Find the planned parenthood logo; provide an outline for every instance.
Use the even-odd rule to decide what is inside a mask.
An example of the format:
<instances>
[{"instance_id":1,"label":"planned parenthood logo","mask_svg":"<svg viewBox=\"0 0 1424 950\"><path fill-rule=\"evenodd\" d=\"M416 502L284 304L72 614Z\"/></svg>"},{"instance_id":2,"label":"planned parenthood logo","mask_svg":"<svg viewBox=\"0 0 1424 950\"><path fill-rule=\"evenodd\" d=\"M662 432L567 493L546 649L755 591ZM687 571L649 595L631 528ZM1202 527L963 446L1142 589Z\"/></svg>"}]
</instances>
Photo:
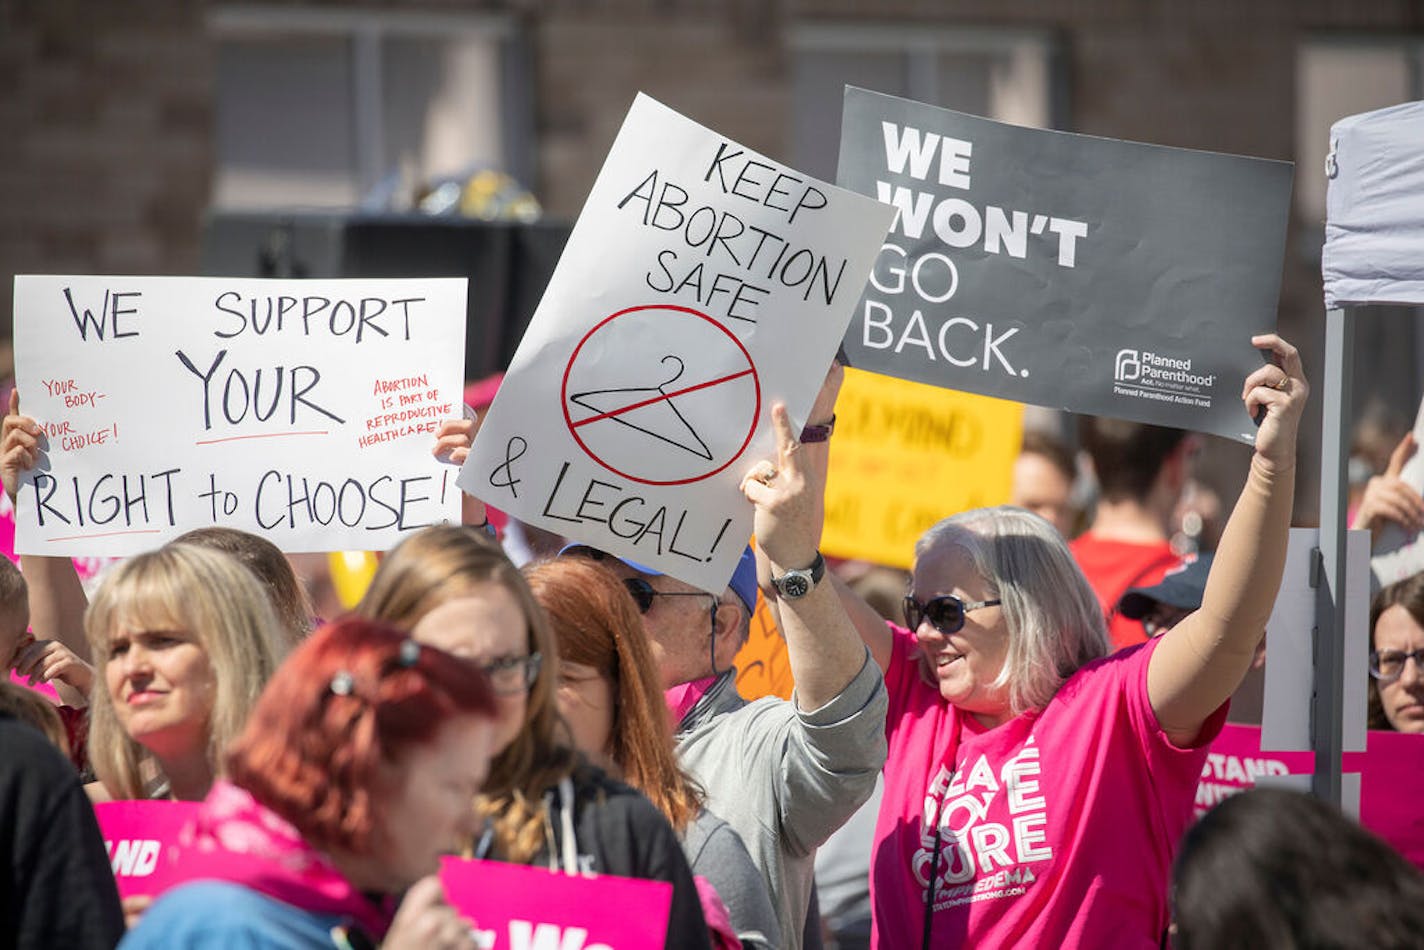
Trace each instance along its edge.
<instances>
[{"instance_id":1,"label":"planned parenthood logo","mask_svg":"<svg viewBox=\"0 0 1424 950\"><path fill-rule=\"evenodd\" d=\"M1191 358L1177 358L1143 350L1125 348L1118 351L1114 359L1113 392L1117 395L1210 408L1212 404L1211 391L1216 382L1216 374L1203 374L1194 372Z\"/></svg>"},{"instance_id":2,"label":"planned parenthood logo","mask_svg":"<svg viewBox=\"0 0 1424 950\"><path fill-rule=\"evenodd\" d=\"M1124 349L1119 351L1116 357L1114 379L1119 382L1130 382L1139 379L1141 371L1141 364L1139 351L1130 349Z\"/></svg>"}]
</instances>

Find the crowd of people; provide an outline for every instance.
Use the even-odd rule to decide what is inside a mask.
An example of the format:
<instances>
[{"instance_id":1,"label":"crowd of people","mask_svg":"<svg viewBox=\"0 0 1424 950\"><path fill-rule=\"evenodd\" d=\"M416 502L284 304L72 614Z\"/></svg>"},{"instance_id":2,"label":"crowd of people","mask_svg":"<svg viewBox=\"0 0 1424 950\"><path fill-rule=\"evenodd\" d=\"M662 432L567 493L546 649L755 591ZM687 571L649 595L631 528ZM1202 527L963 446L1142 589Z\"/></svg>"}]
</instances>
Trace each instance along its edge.
<instances>
[{"instance_id":1,"label":"crowd of people","mask_svg":"<svg viewBox=\"0 0 1424 950\"><path fill-rule=\"evenodd\" d=\"M1232 799L1193 825L1195 787L1233 696L1261 662L1264 631L1281 583L1295 487L1297 429L1310 391L1295 347L1272 335L1250 341L1272 357L1243 381L1242 403L1259 423L1248 477L1211 553L1183 560L1170 541L1196 435L1088 419L1078 436L1100 484L1097 518L1072 541L1073 454L1029 439L1013 490L1024 504L958 512L923 533L897 615L888 619L829 568L819 549L832 438L801 439L782 405L772 407L777 453L751 467L741 485L756 531L725 589L712 592L577 541L517 568L473 498L462 524L422 528L385 555L353 612L316 619L290 564L269 541L227 528L203 529L112 566L89 598L67 558L0 559L0 651L13 675L0 691L0 833L8 863L0 890L0 947L487 947L489 935L453 905L437 874L443 854L524 865L573 876L613 875L664 882L670 890L667 948L808 948L826 945L816 891L815 853L870 800L878 802L866 870L873 947L1415 946L1424 880L1415 868L1329 806L1295 793L1260 790ZM1417 577L1382 590L1371 609L1371 726L1424 733L1424 581ZM142 800L194 802L171 889L120 900L91 804ZM761 598L775 615L796 687L791 700L738 694L735 662ZM42 431L11 402L0 445L0 476L9 495L45 452ZM1424 526L1424 501L1389 471L1366 492L1359 519ZM479 423L465 418L443 424L434 451L453 465L464 461ZM829 432L843 371L832 366L808 423Z\"/></svg>"}]
</instances>

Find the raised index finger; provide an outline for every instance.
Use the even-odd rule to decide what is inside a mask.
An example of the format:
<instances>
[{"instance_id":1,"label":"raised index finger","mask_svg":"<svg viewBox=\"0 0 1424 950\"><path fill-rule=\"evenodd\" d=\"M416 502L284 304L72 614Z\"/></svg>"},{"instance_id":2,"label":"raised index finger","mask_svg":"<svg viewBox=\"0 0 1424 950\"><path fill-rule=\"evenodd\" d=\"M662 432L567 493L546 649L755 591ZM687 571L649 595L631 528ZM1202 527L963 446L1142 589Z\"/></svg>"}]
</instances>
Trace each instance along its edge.
<instances>
[{"instance_id":1,"label":"raised index finger","mask_svg":"<svg viewBox=\"0 0 1424 950\"><path fill-rule=\"evenodd\" d=\"M1412 432L1406 433L1391 453L1385 474L1394 477L1398 477L1407 461L1414 455L1417 447Z\"/></svg>"}]
</instances>

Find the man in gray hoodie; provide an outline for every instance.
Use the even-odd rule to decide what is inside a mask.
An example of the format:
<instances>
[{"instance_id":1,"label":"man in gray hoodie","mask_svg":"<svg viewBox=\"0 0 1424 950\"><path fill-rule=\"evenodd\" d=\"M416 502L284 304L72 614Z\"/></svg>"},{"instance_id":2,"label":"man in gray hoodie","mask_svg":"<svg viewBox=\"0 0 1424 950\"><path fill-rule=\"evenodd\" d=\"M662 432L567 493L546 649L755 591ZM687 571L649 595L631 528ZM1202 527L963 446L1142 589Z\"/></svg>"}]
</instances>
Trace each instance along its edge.
<instances>
[{"instance_id":1,"label":"man in gray hoodie","mask_svg":"<svg viewBox=\"0 0 1424 950\"><path fill-rule=\"evenodd\" d=\"M736 692L734 658L747 638L757 590L755 557L749 545L727 589L717 596L635 563L608 557L604 562L623 578L638 603L668 697L680 717L676 741L681 761L707 792L707 807L738 831L768 886L785 947L801 949L812 895L814 851L869 798L886 757L885 721L887 698L880 671L839 605L818 550L822 514L810 506L821 493L795 490L809 478L824 478L828 426L809 426L796 440L782 407L773 412L779 443L778 461L764 464L743 486L756 508L756 534L780 605L779 618L797 691L791 702L768 696L749 703Z\"/></svg>"}]
</instances>

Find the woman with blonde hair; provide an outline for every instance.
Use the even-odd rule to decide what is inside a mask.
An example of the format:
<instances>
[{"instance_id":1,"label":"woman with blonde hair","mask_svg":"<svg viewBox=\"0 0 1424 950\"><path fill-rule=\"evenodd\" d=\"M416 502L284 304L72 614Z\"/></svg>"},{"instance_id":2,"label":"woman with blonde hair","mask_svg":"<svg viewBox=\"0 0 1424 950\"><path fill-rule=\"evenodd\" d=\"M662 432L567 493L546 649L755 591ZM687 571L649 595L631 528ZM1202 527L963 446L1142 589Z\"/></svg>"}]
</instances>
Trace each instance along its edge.
<instances>
[{"instance_id":1,"label":"woman with blonde hair","mask_svg":"<svg viewBox=\"0 0 1424 950\"><path fill-rule=\"evenodd\" d=\"M655 662L629 585L646 583L634 578L625 582L593 560L580 557L563 557L525 568L534 595L549 617L560 651L558 703L579 751L641 792L664 814L682 837L683 849L694 874L711 884L718 901L703 900L709 923L720 914L727 914L729 931L746 947L780 946L779 924L767 889L741 838L726 822L704 809L704 793L678 763L668 713Z\"/></svg>"},{"instance_id":2,"label":"woman with blonde hair","mask_svg":"<svg viewBox=\"0 0 1424 950\"><path fill-rule=\"evenodd\" d=\"M90 795L98 801L166 796L182 800L202 800L217 776L224 747L240 733L266 681L293 644L290 632L279 622L254 575L229 555L189 544L173 544L126 560L105 578L86 614L85 631L103 684L91 696L90 756L98 781L89 786Z\"/></svg>"},{"instance_id":3,"label":"woman with blonde hair","mask_svg":"<svg viewBox=\"0 0 1424 950\"><path fill-rule=\"evenodd\" d=\"M583 759L572 746L555 699L560 670L557 644L545 616L521 574L494 543L477 530L455 526L433 526L407 538L383 560L356 613L408 629L416 639L474 663L489 675L496 697L496 755L474 809L486 820L473 856L546 867L574 874L599 873L666 881L674 887L665 943L677 947L708 947L708 934L691 873L672 827L648 800Z\"/></svg>"}]
</instances>

